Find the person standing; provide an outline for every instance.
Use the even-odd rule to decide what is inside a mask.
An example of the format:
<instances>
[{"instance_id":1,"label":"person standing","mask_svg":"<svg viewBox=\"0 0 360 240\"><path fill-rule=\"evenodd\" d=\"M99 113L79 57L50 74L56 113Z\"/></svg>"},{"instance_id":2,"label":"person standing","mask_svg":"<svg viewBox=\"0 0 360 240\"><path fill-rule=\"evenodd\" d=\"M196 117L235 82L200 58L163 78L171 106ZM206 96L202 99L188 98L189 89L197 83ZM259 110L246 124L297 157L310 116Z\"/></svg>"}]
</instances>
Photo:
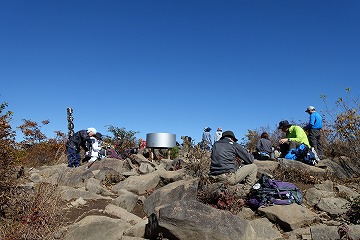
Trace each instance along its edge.
<instances>
[{"instance_id":1,"label":"person standing","mask_svg":"<svg viewBox=\"0 0 360 240\"><path fill-rule=\"evenodd\" d=\"M81 130L77 132L67 141L66 146L68 161L68 167L79 167L81 158L80 153L80 147L84 149L85 151L86 152L90 150L87 146L91 146L92 142L91 137L96 137L97 130L96 129L91 127L86 130Z\"/></svg>"},{"instance_id":2,"label":"person standing","mask_svg":"<svg viewBox=\"0 0 360 240\"><path fill-rule=\"evenodd\" d=\"M304 111L306 112L310 115L308 124L304 127L304 130L308 131L308 135L310 146L314 148L316 152L320 159L324 157L322 148L321 139L322 119L321 114L317 113L314 106L310 106Z\"/></svg>"},{"instance_id":3,"label":"person standing","mask_svg":"<svg viewBox=\"0 0 360 240\"><path fill-rule=\"evenodd\" d=\"M203 149L207 150L211 150L212 144L212 139L210 131L213 130L209 127L205 127L207 128L204 128L204 131L202 135L202 145Z\"/></svg>"},{"instance_id":4,"label":"person standing","mask_svg":"<svg viewBox=\"0 0 360 240\"><path fill-rule=\"evenodd\" d=\"M222 128L219 127L215 133L214 138L214 143L217 141L221 139L222 135Z\"/></svg>"},{"instance_id":5,"label":"person standing","mask_svg":"<svg viewBox=\"0 0 360 240\"><path fill-rule=\"evenodd\" d=\"M221 139L214 143L212 150L211 157L211 163L210 168L209 177L218 182L227 183L231 185L236 185L244 181L245 183L243 188L247 194L256 182L257 171L257 167L254 163L254 156L247 151L244 147L237 143L238 139L237 139L232 131L225 131L222 135ZM237 158L241 158L241 163L237 162Z\"/></svg>"},{"instance_id":6,"label":"person standing","mask_svg":"<svg viewBox=\"0 0 360 240\"><path fill-rule=\"evenodd\" d=\"M308 148L310 145L306 134L303 128L291 124L286 120L284 120L279 122L278 130L279 129L286 133L286 137L279 140L281 155L280 157L284 157L289 151L291 149L295 149L301 145L301 144L305 144Z\"/></svg>"}]
</instances>

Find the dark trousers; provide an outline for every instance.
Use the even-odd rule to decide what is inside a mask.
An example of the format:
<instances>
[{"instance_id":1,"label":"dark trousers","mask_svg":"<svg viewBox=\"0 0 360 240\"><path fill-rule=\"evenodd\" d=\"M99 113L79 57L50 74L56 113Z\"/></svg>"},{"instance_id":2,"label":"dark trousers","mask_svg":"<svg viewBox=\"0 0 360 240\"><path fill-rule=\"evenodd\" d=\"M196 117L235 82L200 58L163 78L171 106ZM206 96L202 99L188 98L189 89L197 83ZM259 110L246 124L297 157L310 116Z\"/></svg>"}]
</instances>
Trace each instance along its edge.
<instances>
[{"instance_id":1,"label":"dark trousers","mask_svg":"<svg viewBox=\"0 0 360 240\"><path fill-rule=\"evenodd\" d=\"M81 158L79 151L76 150L76 149L69 147L67 147L68 166L69 167L78 167L80 166L80 162Z\"/></svg>"},{"instance_id":2,"label":"dark trousers","mask_svg":"<svg viewBox=\"0 0 360 240\"><path fill-rule=\"evenodd\" d=\"M290 141L290 143L288 142L281 144L280 145L280 149L281 153L280 157L285 157L285 156L289 151L291 149L295 149L301 145L302 144L294 141Z\"/></svg>"},{"instance_id":3,"label":"dark trousers","mask_svg":"<svg viewBox=\"0 0 360 240\"><path fill-rule=\"evenodd\" d=\"M321 142L321 130L319 129L310 129L309 132L308 136L309 142L311 147L313 147L318 155L319 156L323 156L323 154Z\"/></svg>"}]
</instances>

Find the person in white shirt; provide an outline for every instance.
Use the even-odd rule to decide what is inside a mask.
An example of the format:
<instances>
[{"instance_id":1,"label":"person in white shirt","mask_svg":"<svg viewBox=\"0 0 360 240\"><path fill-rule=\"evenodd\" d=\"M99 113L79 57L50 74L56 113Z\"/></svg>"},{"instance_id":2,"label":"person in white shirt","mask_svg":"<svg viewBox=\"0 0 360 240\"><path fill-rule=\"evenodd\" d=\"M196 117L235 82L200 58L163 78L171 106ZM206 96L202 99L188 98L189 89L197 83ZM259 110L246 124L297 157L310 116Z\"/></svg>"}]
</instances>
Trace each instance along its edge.
<instances>
[{"instance_id":1,"label":"person in white shirt","mask_svg":"<svg viewBox=\"0 0 360 240\"><path fill-rule=\"evenodd\" d=\"M214 143L217 141L221 139L222 135L222 128L219 127L215 133L214 138Z\"/></svg>"},{"instance_id":2,"label":"person in white shirt","mask_svg":"<svg viewBox=\"0 0 360 240\"><path fill-rule=\"evenodd\" d=\"M100 151L102 147L101 148L101 143L102 135L100 133L96 133L97 136L93 137L91 137L92 142L91 149L91 157L89 161L89 162L93 162L97 160L99 157L99 151Z\"/></svg>"}]
</instances>

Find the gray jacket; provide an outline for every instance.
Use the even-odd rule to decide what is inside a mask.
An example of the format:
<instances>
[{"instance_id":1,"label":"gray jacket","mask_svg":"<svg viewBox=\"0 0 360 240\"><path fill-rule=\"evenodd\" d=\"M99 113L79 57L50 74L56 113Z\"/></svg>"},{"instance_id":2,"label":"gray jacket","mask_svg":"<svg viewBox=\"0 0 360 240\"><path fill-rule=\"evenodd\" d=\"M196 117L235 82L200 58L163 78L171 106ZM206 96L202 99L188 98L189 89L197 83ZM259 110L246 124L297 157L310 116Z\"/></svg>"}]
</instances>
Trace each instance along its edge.
<instances>
[{"instance_id":1,"label":"gray jacket","mask_svg":"<svg viewBox=\"0 0 360 240\"><path fill-rule=\"evenodd\" d=\"M270 140L265 138L260 138L256 145L256 148L258 152L267 152L265 153L271 154L272 152L272 144Z\"/></svg>"},{"instance_id":2,"label":"gray jacket","mask_svg":"<svg viewBox=\"0 0 360 240\"><path fill-rule=\"evenodd\" d=\"M238 157L242 160L244 164L251 164L254 162L254 158L252 154L248 153L245 148L243 148L239 143L233 142L228 138L224 138L214 143L212 150L211 159L210 171L209 175L218 175L231 172L236 172L239 167L235 158Z\"/></svg>"}]
</instances>

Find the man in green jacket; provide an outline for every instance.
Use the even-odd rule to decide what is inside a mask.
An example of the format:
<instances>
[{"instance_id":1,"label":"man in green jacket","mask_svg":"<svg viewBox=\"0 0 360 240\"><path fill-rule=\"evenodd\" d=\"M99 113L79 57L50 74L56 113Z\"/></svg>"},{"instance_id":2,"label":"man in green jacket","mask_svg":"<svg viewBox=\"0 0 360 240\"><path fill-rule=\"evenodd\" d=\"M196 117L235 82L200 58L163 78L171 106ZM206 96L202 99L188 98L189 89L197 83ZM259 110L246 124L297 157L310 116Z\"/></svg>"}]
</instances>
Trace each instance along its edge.
<instances>
[{"instance_id":1,"label":"man in green jacket","mask_svg":"<svg viewBox=\"0 0 360 240\"><path fill-rule=\"evenodd\" d=\"M295 149L301 145L302 143L306 145L308 147L310 147L310 145L306 134L304 130L299 126L294 125L290 124L287 120L284 120L279 123L279 125L278 129L282 129L281 130L286 133L286 137L279 140L281 155L280 157L284 157L289 151L289 150L294 148Z\"/></svg>"}]
</instances>

